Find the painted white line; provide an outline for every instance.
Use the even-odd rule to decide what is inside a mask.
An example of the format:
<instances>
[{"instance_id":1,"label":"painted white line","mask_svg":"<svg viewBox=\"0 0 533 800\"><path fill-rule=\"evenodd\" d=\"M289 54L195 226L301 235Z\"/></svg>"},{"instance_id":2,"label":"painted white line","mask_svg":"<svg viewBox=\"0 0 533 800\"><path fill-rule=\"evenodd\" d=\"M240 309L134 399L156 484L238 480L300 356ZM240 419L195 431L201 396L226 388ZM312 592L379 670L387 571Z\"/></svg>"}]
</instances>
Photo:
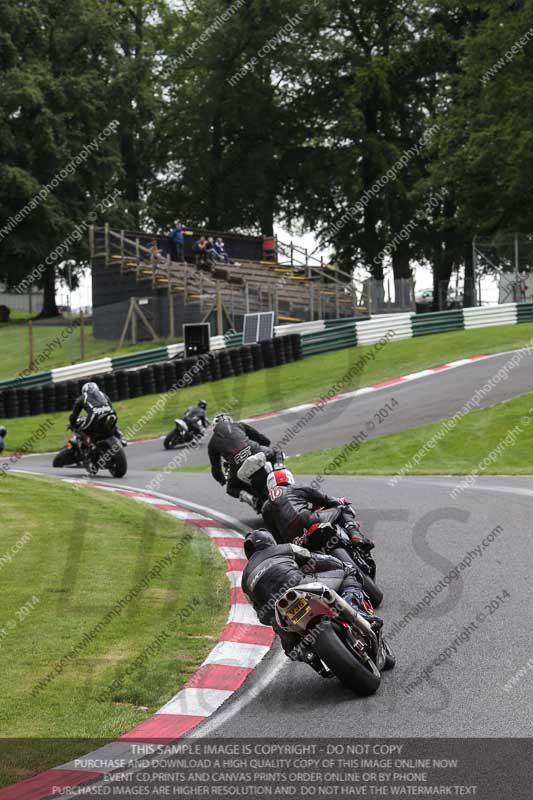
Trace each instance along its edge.
<instances>
[{"instance_id":1,"label":"painted white line","mask_svg":"<svg viewBox=\"0 0 533 800\"><path fill-rule=\"evenodd\" d=\"M209 716L221 706L234 692L231 690L209 689L203 688L186 688L181 691L158 711L156 715L173 714L182 714L188 716Z\"/></svg>"},{"instance_id":2,"label":"painted white line","mask_svg":"<svg viewBox=\"0 0 533 800\"><path fill-rule=\"evenodd\" d=\"M270 649L268 646L227 641L217 643L204 662L204 664L220 664L229 666L246 667L253 668L258 664Z\"/></svg>"}]
</instances>

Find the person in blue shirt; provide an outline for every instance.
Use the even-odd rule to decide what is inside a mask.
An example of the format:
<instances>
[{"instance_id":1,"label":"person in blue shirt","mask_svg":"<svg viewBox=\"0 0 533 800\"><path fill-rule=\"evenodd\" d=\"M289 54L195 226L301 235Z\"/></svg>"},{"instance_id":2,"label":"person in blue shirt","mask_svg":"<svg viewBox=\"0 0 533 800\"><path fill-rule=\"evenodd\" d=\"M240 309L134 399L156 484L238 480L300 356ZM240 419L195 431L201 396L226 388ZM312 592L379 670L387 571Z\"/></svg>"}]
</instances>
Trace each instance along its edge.
<instances>
[{"instance_id":1,"label":"person in blue shirt","mask_svg":"<svg viewBox=\"0 0 533 800\"><path fill-rule=\"evenodd\" d=\"M184 260L184 234L182 226L179 221L175 221L175 226L169 235L169 238L171 242L173 260L183 262Z\"/></svg>"}]
</instances>

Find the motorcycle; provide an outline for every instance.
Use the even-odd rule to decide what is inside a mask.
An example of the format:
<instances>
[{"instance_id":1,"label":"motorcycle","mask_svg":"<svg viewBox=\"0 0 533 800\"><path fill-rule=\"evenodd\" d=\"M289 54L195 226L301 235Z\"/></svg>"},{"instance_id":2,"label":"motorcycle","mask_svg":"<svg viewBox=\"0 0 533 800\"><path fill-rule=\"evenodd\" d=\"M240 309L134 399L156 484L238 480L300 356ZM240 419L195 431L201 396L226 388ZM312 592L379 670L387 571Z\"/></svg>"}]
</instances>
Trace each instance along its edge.
<instances>
[{"instance_id":1,"label":"motorcycle","mask_svg":"<svg viewBox=\"0 0 533 800\"><path fill-rule=\"evenodd\" d=\"M298 660L308 664L324 678L336 677L346 686L362 697L376 693L381 681L381 672L395 666L394 654L382 636L381 629L377 630L339 595L336 590L321 582L297 585L287 591L276 601L275 614L277 625L286 633L298 636L298 644L289 651L288 655L293 660ZM340 578L327 581L339 589L342 582Z\"/></svg>"},{"instance_id":2,"label":"motorcycle","mask_svg":"<svg viewBox=\"0 0 533 800\"><path fill-rule=\"evenodd\" d=\"M340 512L349 513L355 520L355 512L351 505L333 509L316 509L327 515L329 511L330 518L314 524L309 527L304 536L294 542L303 545L312 552L319 552L328 553L347 563L351 563L358 569L364 590L369 597L374 608L378 608L383 600L383 593L375 581L376 571L376 564L369 551L374 547L364 536L355 534L350 536L339 522Z\"/></svg>"},{"instance_id":3,"label":"motorcycle","mask_svg":"<svg viewBox=\"0 0 533 800\"><path fill-rule=\"evenodd\" d=\"M68 440L66 446L57 453L53 461L53 467L57 468L69 466L79 466L84 467L90 476L95 477L101 469L107 469L113 478L123 478L127 472L127 458L121 440L117 434L116 427L116 415L110 415L107 419L101 421L102 438L94 439L83 431L74 431L72 436ZM69 425L67 429L71 429Z\"/></svg>"},{"instance_id":4,"label":"motorcycle","mask_svg":"<svg viewBox=\"0 0 533 800\"><path fill-rule=\"evenodd\" d=\"M281 461L272 462L269 457L273 457L284 458L284 454L280 452L270 452L260 451L247 457L240 466L237 472L237 478L248 487L248 491L243 491L241 499L246 502L259 514L262 507L268 498L267 478L271 471L284 467ZM225 464L226 475L229 470L229 466Z\"/></svg>"},{"instance_id":5,"label":"motorcycle","mask_svg":"<svg viewBox=\"0 0 533 800\"><path fill-rule=\"evenodd\" d=\"M4 448L4 440L7 434L7 430L4 426L0 426L0 454L3 452Z\"/></svg>"},{"instance_id":6,"label":"motorcycle","mask_svg":"<svg viewBox=\"0 0 533 800\"><path fill-rule=\"evenodd\" d=\"M189 443L198 438L199 434L195 431L191 431L189 427L185 421L181 419L175 419L175 427L164 439L163 445L166 450L174 449L181 446ZM201 436L205 436L205 431L203 431Z\"/></svg>"}]
</instances>

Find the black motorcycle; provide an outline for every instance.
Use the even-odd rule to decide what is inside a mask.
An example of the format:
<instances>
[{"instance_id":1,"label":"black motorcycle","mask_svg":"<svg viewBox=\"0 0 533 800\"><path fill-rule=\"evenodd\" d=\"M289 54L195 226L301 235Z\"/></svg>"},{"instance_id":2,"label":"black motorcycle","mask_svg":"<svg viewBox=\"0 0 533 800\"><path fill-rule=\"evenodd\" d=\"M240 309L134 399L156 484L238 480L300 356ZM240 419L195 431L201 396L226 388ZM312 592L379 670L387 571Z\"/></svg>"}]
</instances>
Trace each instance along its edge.
<instances>
[{"instance_id":1,"label":"black motorcycle","mask_svg":"<svg viewBox=\"0 0 533 800\"><path fill-rule=\"evenodd\" d=\"M7 430L4 426L0 426L0 454L3 452L4 448L4 440L7 434Z\"/></svg>"},{"instance_id":2,"label":"black motorcycle","mask_svg":"<svg viewBox=\"0 0 533 800\"><path fill-rule=\"evenodd\" d=\"M192 431L184 420L180 419L175 419L175 427L165 438L163 444L165 449L168 450L174 449L187 444L203 436L205 432L200 434L196 431Z\"/></svg>"},{"instance_id":3,"label":"black motorcycle","mask_svg":"<svg viewBox=\"0 0 533 800\"><path fill-rule=\"evenodd\" d=\"M68 441L65 447L60 450L53 460L53 467L58 468L69 466L80 466L86 469L90 476L95 477L101 469L107 469L113 478L123 478L127 472L127 460L123 446L116 429L116 415L109 415L105 420L101 420L97 437L92 437L81 431L75 431Z\"/></svg>"},{"instance_id":4,"label":"black motorcycle","mask_svg":"<svg viewBox=\"0 0 533 800\"><path fill-rule=\"evenodd\" d=\"M383 593L375 581L376 571L376 564L370 553L374 546L367 538L363 536L358 528L356 533L349 534L340 523L340 518L343 513L351 515L355 519L355 512L351 506L343 506L335 509L317 509L325 519L310 526L305 535L296 542L302 544L312 552L328 553L347 563L355 565L359 572L364 590L369 597L374 608L378 608L383 600Z\"/></svg>"}]
</instances>

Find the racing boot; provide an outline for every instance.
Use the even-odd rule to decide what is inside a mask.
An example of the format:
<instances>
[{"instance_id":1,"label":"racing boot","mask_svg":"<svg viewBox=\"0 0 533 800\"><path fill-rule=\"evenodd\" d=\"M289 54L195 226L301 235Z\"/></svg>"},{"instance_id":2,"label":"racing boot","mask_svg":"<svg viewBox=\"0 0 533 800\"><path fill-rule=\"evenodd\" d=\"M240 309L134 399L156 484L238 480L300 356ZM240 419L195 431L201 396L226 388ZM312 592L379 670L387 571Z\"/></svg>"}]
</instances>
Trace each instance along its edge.
<instances>
[{"instance_id":1,"label":"racing boot","mask_svg":"<svg viewBox=\"0 0 533 800\"><path fill-rule=\"evenodd\" d=\"M244 490L239 491L239 498L242 502L246 503L252 507L257 512L256 503L256 499L251 493Z\"/></svg>"}]
</instances>

